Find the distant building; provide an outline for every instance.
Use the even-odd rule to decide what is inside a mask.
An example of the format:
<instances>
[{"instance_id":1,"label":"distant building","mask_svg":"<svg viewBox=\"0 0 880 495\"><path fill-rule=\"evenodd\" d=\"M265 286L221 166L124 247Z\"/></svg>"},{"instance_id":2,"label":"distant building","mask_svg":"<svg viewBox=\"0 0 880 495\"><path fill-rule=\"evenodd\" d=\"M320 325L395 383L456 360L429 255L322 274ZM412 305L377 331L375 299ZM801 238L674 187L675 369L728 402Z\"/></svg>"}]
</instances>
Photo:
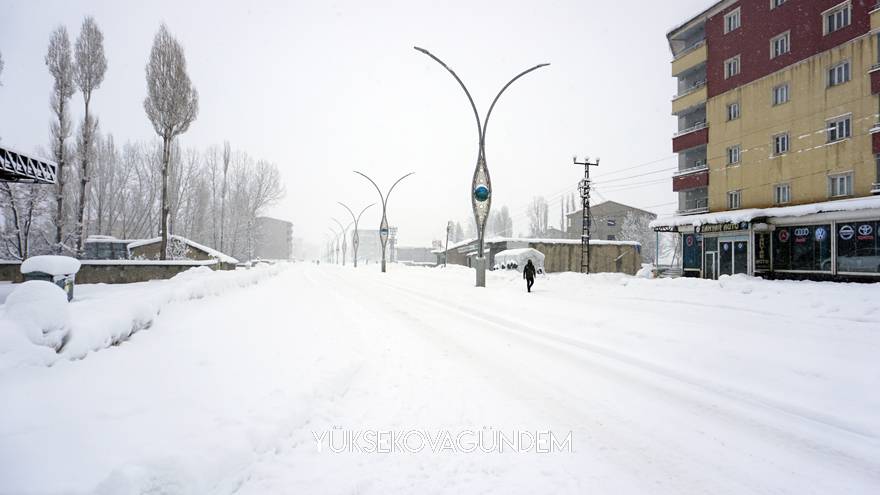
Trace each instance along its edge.
<instances>
[{"instance_id":1,"label":"distant building","mask_svg":"<svg viewBox=\"0 0 880 495\"><path fill-rule=\"evenodd\" d=\"M641 239L630 239L631 235L624 234L622 228L627 217L639 224L645 224L645 233L651 233L648 223L657 218L656 214L647 211L612 201L607 201L590 207L592 221L591 226L591 238L597 240L633 240L637 241ZM583 209L567 214L567 224L566 229L567 237L573 239L581 239L582 229Z\"/></svg>"},{"instance_id":2,"label":"distant building","mask_svg":"<svg viewBox=\"0 0 880 495\"><path fill-rule=\"evenodd\" d=\"M136 240L118 239L112 236L92 235L85 240L84 247L84 254L83 258L89 260L124 260L129 259L128 245Z\"/></svg>"},{"instance_id":3,"label":"distant building","mask_svg":"<svg viewBox=\"0 0 880 495\"><path fill-rule=\"evenodd\" d=\"M358 260L366 263L381 262L381 244L378 230L368 230L358 229L359 241L358 256ZM397 227L390 227L388 241L386 247L386 260L393 263L397 260L395 251L397 234ZM349 237L348 242L352 241Z\"/></svg>"},{"instance_id":4,"label":"distant building","mask_svg":"<svg viewBox=\"0 0 880 495\"><path fill-rule=\"evenodd\" d=\"M293 225L291 222L269 217L257 217L257 233L254 254L257 259L264 259L288 260L293 258Z\"/></svg>"},{"instance_id":5,"label":"distant building","mask_svg":"<svg viewBox=\"0 0 880 495\"><path fill-rule=\"evenodd\" d=\"M423 247L398 247L395 249L396 261L404 263L436 263L436 256L432 253L433 248Z\"/></svg>"}]
</instances>

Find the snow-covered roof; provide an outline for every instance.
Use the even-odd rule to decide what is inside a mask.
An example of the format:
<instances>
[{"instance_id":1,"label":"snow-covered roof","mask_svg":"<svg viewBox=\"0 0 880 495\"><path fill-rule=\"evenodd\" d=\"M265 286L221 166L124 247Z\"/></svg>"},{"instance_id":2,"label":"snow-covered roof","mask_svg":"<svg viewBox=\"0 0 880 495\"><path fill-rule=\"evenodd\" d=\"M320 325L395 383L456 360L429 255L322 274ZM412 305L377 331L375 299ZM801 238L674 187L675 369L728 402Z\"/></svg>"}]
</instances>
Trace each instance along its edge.
<instances>
[{"instance_id":1,"label":"snow-covered roof","mask_svg":"<svg viewBox=\"0 0 880 495\"><path fill-rule=\"evenodd\" d=\"M234 264L239 262L237 259L214 249L195 242L184 237L172 234L168 238L184 243L193 248L204 252L213 258L215 258L222 262ZM161 237L154 237L156 238L146 239L130 242L127 246L129 250L155 243L161 242Z\"/></svg>"},{"instance_id":2,"label":"snow-covered roof","mask_svg":"<svg viewBox=\"0 0 880 495\"><path fill-rule=\"evenodd\" d=\"M863 197L784 207L758 208L725 211L695 215L673 216L660 219L653 221L649 224L651 228L674 227L689 225L697 227L702 225L749 222L761 218L797 217L830 212L853 211L872 209L880 209L880 196Z\"/></svg>"},{"instance_id":3,"label":"snow-covered roof","mask_svg":"<svg viewBox=\"0 0 880 495\"><path fill-rule=\"evenodd\" d=\"M101 235L89 235L85 241L85 243L106 243L110 242L115 243L123 243L127 244L138 241L136 240L119 239L113 236Z\"/></svg>"},{"instance_id":4,"label":"snow-covered roof","mask_svg":"<svg viewBox=\"0 0 880 495\"><path fill-rule=\"evenodd\" d=\"M539 266L543 266L545 255L536 249L530 248L519 248L515 249L511 249L500 252L495 255L494 260L495 264L503 264L514 260L519 265L524 265L527 260L531 259L535 261Z\"/></svg>"},{"instance_id":5,"label":"snow-covered roof","mask_svg":"<svg viewBox=\"0 0 880 495\"><path fill-rule=\"evenodd\" d=\"M66 256L42 255L28 258L21 265L20 270L22 274L41 272L52 276L76 274L79 271L81 264L79 260Z\"/></svg>"}]
</instances>

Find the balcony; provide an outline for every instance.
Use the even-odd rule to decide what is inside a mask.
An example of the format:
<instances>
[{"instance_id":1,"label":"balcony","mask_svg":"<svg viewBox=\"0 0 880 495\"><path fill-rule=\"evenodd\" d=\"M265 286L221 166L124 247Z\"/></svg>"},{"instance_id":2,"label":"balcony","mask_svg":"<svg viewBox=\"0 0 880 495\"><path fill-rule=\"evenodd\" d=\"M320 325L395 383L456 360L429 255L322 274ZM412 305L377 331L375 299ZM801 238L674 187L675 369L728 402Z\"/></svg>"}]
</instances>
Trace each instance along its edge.
<instances>
[{"instance_id":1,"label":"balcony","mask_svg":"<svg viewBox=\"0 0 880 495\"><path fill-rule=\"evenodd\" d=\"M875 195L880 194L880 182L877 182L872 185L872 189L870 192L870 193Z\"/></svg>"},{"instance_id":2,"label":"balcony","mask_svg":"<svg viewBox=\"0 0 880 495\"><path fill-rule=\"evenodd\" d=\"M704 121L678 132L673 137L673 152L678 153L694 147L707 144L709 140L708 125Z\"/></svg>"},{"instance_id":3,"label":"balcony","mask_svg":"<svg viewBox=\"0 0 880 495\"><path fill-rule=\"evenodd\" d=\"M688 191L699 188L706 188L709 184L709 174L708 167L706 167L701 170L693 170L686 173L680 173L672 177L672 188L673 192L679 192Z\"/></svg>"},{"instance_id":4,"label":"balcony","mask_svg":"<svg viewBox=\"0 0 880 495\"><path fill-rule=\"evenodd\" d=\"M708 199L706 202L706 206L692 208L680 210L676 210L676 214L684 216L687 215L692 215L704 213L709 213L708 204Z\"/></svg>"},{"instance_id":5,"label":"balcony","mask_svg":"<svg viewBox=\"0 0 880 495\"><path fill-rule=\"evenodd\" d=\"M877 30L880 26L880 2L870 9L870 24L871 30Z\"/></svg>"},{"instance_id":6,"label":"balcony","mask_svg":"<svg viewBox=\"0 0 880 495\"><path fill-rule=\"evenodd\" d=\"M707 48L705 40L701 40L677 54L675 58L672 62L671 75L675 77L693 67L701 63L705 63L707 59Z\"/></svg>"},{"instance_id":7,"label":"balcony","mask_svg":"<svg viewBox=\"0 0 880 495\"><path fill-rule=\"evenodd\" d=\"M880 93L880 63L874 66L877 69L873 69L869 73L871 92L871 94L876 94Z\"/></svg>"},{"instance_id":8,"label":"balcony","mask_svg":"<svg viewBox=\"0 0 880 495\"><path fill-rule=\"evenodd\" d=\"M673 177L685 176L708 170L708 165L706 160L700 160L695 162L693 166L677 171L673 173Z\"/></svg>"},{"instance_id":9,"label":"balcony","mask_svg":"<svg viewBox=\"0 0 880 495\"><path fill-rule=\"evenodd\" d=\"M707 100L707 86L704 84L693 88L682 95L678 95L673 99L672 106L672 114L677 115L683 113L687 110L705 104Z\"/></svg>"},{"instance_id":10,"label":"balcony","mask_svg":"<svg viewBox=\"0 0 880 495\"><path fill-rule=\"evenodd\" d=\"M681 98L699 90L707 84L707 82L705 78L692 83L686 88L681 91L676 95L673 96L673 100Z\"/></svg>"}]
</instances>

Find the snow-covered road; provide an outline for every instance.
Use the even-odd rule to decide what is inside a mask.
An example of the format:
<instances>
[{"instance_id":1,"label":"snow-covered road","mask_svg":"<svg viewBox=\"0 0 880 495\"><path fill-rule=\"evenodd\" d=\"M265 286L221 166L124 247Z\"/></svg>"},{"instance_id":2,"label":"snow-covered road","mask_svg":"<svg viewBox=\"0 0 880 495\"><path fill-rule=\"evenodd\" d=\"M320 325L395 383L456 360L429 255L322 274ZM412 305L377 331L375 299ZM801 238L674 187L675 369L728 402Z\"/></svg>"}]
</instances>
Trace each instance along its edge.
<instances>
[{"instance_id":1,"label":"snow-covered road","mask_svg":"<svg viewBox=\"0 0 880 495\"><path fill-rule=\"evenodd\" d=\"M640 493L879 493L880 482L880 285L797 283L728 278L719 282L695 280L646 280L614 275L559 274L540 279L531 295L513 273L491 273L487 290L473 288L473 272L462 268L433 269L390 266L389 274L378 274L375 265L358 268L299 264L260 284L221 295L168 305L151 327L121 345L49 367L24 366L0 372L0 493ZM510 453L448 452L337 453L317 446L315 435L325 431L447 431L551 431L559 438L571 433L571 451Z\"/></svg>"}]
</instances>

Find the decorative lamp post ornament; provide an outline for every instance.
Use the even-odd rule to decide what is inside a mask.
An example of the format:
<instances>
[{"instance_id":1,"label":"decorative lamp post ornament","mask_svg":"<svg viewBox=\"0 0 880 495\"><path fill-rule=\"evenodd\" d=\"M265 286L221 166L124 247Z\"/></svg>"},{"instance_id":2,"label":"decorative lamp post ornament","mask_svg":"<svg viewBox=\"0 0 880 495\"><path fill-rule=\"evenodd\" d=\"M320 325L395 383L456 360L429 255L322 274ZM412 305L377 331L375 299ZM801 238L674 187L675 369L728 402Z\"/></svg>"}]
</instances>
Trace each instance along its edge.
<instances>
[{"instance_id":1,"label":"decorative lamp post ornament","mask_svg":"<svg viewBox=\"0 0 880 495\"><path fill-rule=\"evenodd\" d=\"M484 256L484 238L486 222L488 218L491 206L491 182L485 155L485 138L487 125L495 105L502 94L516 80L528 73L551 64L539 64L520 73L508 82L498 93L490 106L485 118L482 122L473 99L465 85L455 72L442 61L427 50L419 47L414 47L414 49L428 56L444 67L456 80L464 91L471 105L476 121L478 133L478 156L473 178L471 199L473 211L477 226L478 242L477 257L475 261L476 277L476 287L485 287L486 268L487 262Z\"/></svg>"}]
</instances>

